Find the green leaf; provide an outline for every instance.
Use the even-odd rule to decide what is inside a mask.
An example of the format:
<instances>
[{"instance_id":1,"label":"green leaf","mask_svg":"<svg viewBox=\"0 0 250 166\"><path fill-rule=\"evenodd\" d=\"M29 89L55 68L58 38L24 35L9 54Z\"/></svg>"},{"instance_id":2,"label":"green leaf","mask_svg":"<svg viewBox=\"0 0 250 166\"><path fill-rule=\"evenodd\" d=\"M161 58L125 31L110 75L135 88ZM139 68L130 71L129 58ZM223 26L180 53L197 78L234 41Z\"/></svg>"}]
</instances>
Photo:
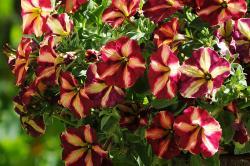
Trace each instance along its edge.
<instances>
[{"instance_id":1,"label":"green leaf","mask_svg":"<svg viewBox=\"0 0 250 166\"><path fill-rule=\"evenodd\" d=\"M204 159L202 163L204 164L202 165L209 166L220 166L220 162L219 155L217 152L213 157L205 159Z\"/></svg>"},{"instance_id":2,"label":"green leaf","mask_svg":"<svg viewBox=\"0 0 250 166\"><path fill-rule=\"evenodd\" d=\"M201 155L191 155L190 160L190 165L193 166L200 166L202 162L202 160L200 156Z\"/></svg>"},{"instance_id":3,"label":"green leaf","mask_svg":"<svg viewBox=\"0 0 250 166\"><path fill-rule=\"evenodd\" d=\"M248 142L244 144L242 144L235 142L234 145L235 143L235 147L234 152L236 155L250 153L250 142Z\"/></svg>"},{"instance_id":4,"label":"green leaf","mask_svg":"<svg viewBox=\"0 0 250 166\"><path fill-rule=\"evenodd\" d=\"M167 107L171 105L177 104L178 102L177 98L175 98L171 100L163 99L158 100L160 99L154 99L152 102L152 106L157 109L161 109Z\"/></svg>"}]
</instances>

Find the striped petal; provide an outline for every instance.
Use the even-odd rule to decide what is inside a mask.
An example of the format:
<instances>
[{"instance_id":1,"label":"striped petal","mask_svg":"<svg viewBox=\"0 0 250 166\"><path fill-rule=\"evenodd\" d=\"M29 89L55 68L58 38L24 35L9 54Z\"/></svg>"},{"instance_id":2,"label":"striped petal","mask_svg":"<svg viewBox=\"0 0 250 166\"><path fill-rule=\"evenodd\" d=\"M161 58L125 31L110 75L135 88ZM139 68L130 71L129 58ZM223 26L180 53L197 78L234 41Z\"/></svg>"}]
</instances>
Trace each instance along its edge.
<instances>
[{"instance_id":1,"label":"striped petal","mask_svg":"<svg viewBox=\"0 0 250 166\"><path fill-rule=\"evenodd\" d=\"M26 131L29 134L34 137L36 137L40 136L44 134L46 129L45 124L43 118L44 117L38 117L32 118L28 116L21 116L20 118L22 126Z\"/></svg>"},{"instance_id":2,"label":"striped petal","mask_svg":"<svg viewBox=\"0 0 250 166\"><path fill-rule=\"evenodd\" d=\"M80 7L88 2L88 0L66 0L65 5L65 9L67 13L75 13Z\"/></svg>"},{"instance_id":3,"label":"striped petal","mask_svg":"<svg viewBox=\"0 0 250 166\"><path fill-rule=\"evenodd\" d=\"M107 8L104 12L102 16L102 20L103 22L108 24L114 28L116 28L120 26L124 21L125 19L125 15L118 9L112 6L111 6Z\"/></svg>"},{"instance_id":4,"label":"striped petal","mask_svg":"<svg viewBox=\"0 0 250 166\"><path fill-rule=\"evenodd\" d=\"M174 123L174 130L178 138L180 148L187 150L193 154L201 154L205 157L210 157L214 155L218 150L219 146L219 142L221 138L222 132L220 125L207 111L198 107L189 107L185 110L184 110L183 114L177 117Z\"/></svg>"},{"instance_id":5,"label":"striped petal","mask_svg":"<svg viewBox=\"0 0 250 166\"><path fill-rule=\"evenodd\" d=\"M169 46L163 45L157 51L157 52L152 55L151 56L151 61L148 74L149 82L152 93L159 99L164 98L170 99L176 96L177 83L180 77L180 73L179 68L180 67L178 58L176 56L170 49Z\"/></svg>"}]
</instances>

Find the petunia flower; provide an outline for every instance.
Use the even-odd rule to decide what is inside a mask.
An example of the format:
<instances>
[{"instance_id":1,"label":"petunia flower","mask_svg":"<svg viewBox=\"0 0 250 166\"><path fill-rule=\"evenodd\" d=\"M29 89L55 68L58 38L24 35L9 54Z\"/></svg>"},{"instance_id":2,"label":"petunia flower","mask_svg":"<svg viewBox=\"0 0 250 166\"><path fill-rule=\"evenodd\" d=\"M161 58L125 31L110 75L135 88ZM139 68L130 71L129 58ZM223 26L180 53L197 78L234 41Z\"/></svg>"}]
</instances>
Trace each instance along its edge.
<instances>
[{"instance_id":1,"label":"petunia flower","mask_svg":"<svg viewBox=\"0 0 250 166\"><path fill-rule=\"evenodd\" d=\"M169 45L172 50L175 51L177 50L178 46L185 38L185 36L179 33L179 25L178 18L174 18L160 26L154 33L154 42L157 46L158 48L163 45Z\"/></svg>"},{"instance_id":2,"label":"petunia flower","mask_svg":"<svg viewBox=\"0 0 250 166\"><path fill-rule=\"evenodd\" d=\"M244 0L200 0L196 0L197 8L197 14L204 20L208 22L212 25L216 25L220 23L222 23L230 19L237 19L243 16L247 11L247 2Z\"/></svg>"},{"instance_id":3,"label":"petunia flower","mask_svg":"<svg viewBox=\"0 0 250 166\"><path fill-rule=\"evenodd\" d=\"M93 102L95 107L101 107L105 108L106 107L110 107L114 106L124 100L125 94L124 89L122 89L114 85L109 85L104 82L106 81L101 80L97 72L97 68L96 64L91 64L88 69L87 72L87 78L85 86L87 86L85 88L86 92L89 97Z\"/></svg>"},{"instance_id":4,"label":"petunia flower","mask_svg":"<svg viewBox=\"0 0 250 166\"><path fill-rule=\"evenodd\" d=\"M103 12L102 19L103 22L108 24L115 28L121 25L125 20L130 18L130 17L134 16L139 8L140 0L112 0L112 4Z\"/></svg>"},{"instance_id":5,"label":"petunia flower","mask_svg":"<svg viewBox=\"0 0 250 166\"><path fill-rule=\"evenodd\" d=\"M102 161L107 155L107 151L103 150L101 146L97 143L96 134L94 130L89 126L91 125L86 125L78 128L69 128L64 132L61 135L61 141L63 149L62 158L65 162L65 166L78 166L82 165L91 166L101 166Z\"/></svg>"},{"instance_id":6,"label":"petunia flower","mask_svg":"<svg viewBox=\"0 0 250 166\"><path fill-rule=\"evenodd\" d=\"M237 122L237 121L233 123L233 127L235 131L235 133L233 137L233 140L236 142L240 142L238 143L243 144L249 141L250 139L250 137L249 137L247 129L244 123L240 121Z\"/></svg>"},{"instance_id":7,"label":"petunia flower","mask_svg":"<svg viewBox=\"0 0 250 166\"><path fill-rule=\"evenodd\" d=\"M33 41L30 39L26 38L22 38L22 39L18 47L16 58L14 66L13 73L15 74L16 80L16 85L20 86L24 81L27 71L29 67L29 63L30 53L31 55L33 48L32 50Z\"/></svg>"},{"instance_id":8,"label":"petunia flower","mask_svg":"<svg viewBox=\"0 0 250 166\"><path fill-rule=\"evenodd\" d=\"M49 37L45 39L41 45L41 47L39 51L39 55L37 59L38 66L36 72L37 77L36 79L36 83L39 83L40 81L44 81L49 84L51 85L58 84L58 78L61 70L59 66L60 65L64 63L64 58L55 51L55 46L56 46L59 39L55 36L49 36Z\"/></svg>"},{"instance_id":9,"label":"petunia flower","mask_svg":"<svg viewBox=\"0 0 250 166\"><path fill-rule=\"evenodd\" d=\"M174 129L175 133L178 137L178 144L180 148L188 151L193 154L202 154L203 157L207 158L212 156L218 151L219 145L220 140L222 135L222 130L219 123L204 109L198 108L200 107L195 107L191 106L184 110L183 114L177 117L174 123Z\"/></svg>"},{"instance_id":10,"label":"petunia flower","mask_svg":"<svg viewBox=\"0 0 250 166\"><path fill-rule=\"evenodd\" d=\"M143 76L145 68L145 62L138 44L135 40L132 40L127 37L122 37L118 39L117 40L108 42L105 46L102 47L101 52L103 62L97 63L97 71L100 76L101 79L105 81L108 85L113 85L117 86L121 88L128 88L134 85L139 77Z\"/></svg>"},{"instance_id":11,"label":"petunia flower","mask_svg":"<svg viewBox=\"0 0 250 166\"><path fill-rule=\"evenodd\" d=\"M146 126L148 123L148 116L149 112L147 108L143 108L143 105L139 103L131 102L127 102L129 101L122 103L117 105L117 110L119 111L121 118L119 122L120 126L124 128L128 128L129 130L134 131L140 127L142 126Z\"/></svg>"},{"instance_id":12,"label":"petunia flower","mask_svg":"<svg viewBox=\"0 0 250 166\"><path fill-rule=\"evenodd\" d=\"M236 52L239 53L239 58L245 63L250 63L250 18L241 18L237 20L235 24L235 31L234 29L233 37L235 41L236 48Z\"/></svg>"},{"instance_id":13,"label":"petunia flower","mask_svg":"<svg viewBox=\"0 0 250 166\"><path fill-rule=\"evenodd\" d=\"M48 18L47 23L48 28L51 32L53 35L62 36L62 37L67 36L73 31L73 20L71 20L69 16L65 13L61 14L56 14L52 15Z\"/></svg>"},{"instance_id":14,"label":"petunia flower","mask_svg":"<svg viewBox=\"0 0 250 166\"><path fill-rule=\"evenodd\" d=\"M90 108L91 108L93 104L92 102L87 95L83 86L79 85L78 82L74 76L69 72L66 72L61 74L60 85L60 101L62 105L70 110L76 117L80 119L84 118L90 114Z\"/></svg>"},{"instance_id":15,"label":"petunia flower","mask_svg":"<svg viewBox=\"0 0 250 166\"><path fill-rule=\"evenodd\" d=\"M179 66L179 61L177 57L171 50L169 46L163 45L158 49L156 53L152 54L150 58L151 59L151 63L150 63L148 75L149 83L152 92L158 99L167 98L165 99L170 99L176 96L177 90L177 84L180 78L181 74L179 70L180 64Z\"/></svg>"},{"instance_id":16,"label":"petunia flower","mask_svg":"<svg viewBox=\"0 0 250 166\"><path fill-rule=\"evenodd\" d=\"M209 48L201 48L193 52L192 57L191 57L184 62L180 69L182 73L181 80L181 87L180 92L183 97L190 98L204 97L207 94L211 94L215 90L221 87L224 82L224 81L230 74L230 63L225 59L219 56L216 51L213 50Z\"/></svg>"},{"instance_id":17,"label":"petunia flower","mask_svg":"<svg viewBox=\"0 0 250 166\"><path fill-rule=\"evenodd\" d=\"M90 49L89 49L87 50L86 50L85 54L85 58L86 62L98 62L100 58L101 55L99 51L94 50Z\"/></svg>"},{"instance_id":18,"label":"petunia flower","mask_svg":"<svg viewBox=\"0 0 250 166\"><path fill-rule=\"evenodd\" d=\"M181 0L148 0L144 5L142 10L143 10L144 15L149 18L153 21L157 23L162 21L166 18L170 17L173 14L179 10L183 8L183 1Z\"/></svg>"},{"instance_id":19,"label":"petunia flower","mask_svg":"<svg viewBox=\"0 0 250 166\"><path fill-rule=\"evenodd\" d=\"M153 121L150 127L146 131L145 136L147 140L148 143L151 144L153 151L158 157L166 159L171 159L180 154L180 151L175 141L173 131L174 116L170 113L167 111L162 111L158 113L157 113L155 117L154 116Z\"/></svg>"},{"instance_id":20,"label":"petunia flower","mask_svg":"<svg viewBox=\"0 0 250 166\"><path fill-rule=\"evenodd\" d=\"M88 2L88 0L64 0L65 2L65 9L67 13L75 13L80 7Z\"/></svg>"},{"instance_id":21,"label":"petunia flower","mask_svg":"<svg viewBox=\"0 0 250 166\"><path fill-rule=\"evenodd\" d=\"M53 10L54 10L50 0L21 0L22 13L23 25L23 33L26 34L35 34L35 36L39 37L43 35L46 30L46 22L48 17Z\"/></svg>"},{"instance_id":22,"label":"petunia flower","mask_svg":"<svg viewBox=\"0 0 250 166\"><path fill-rule=\"evenodd\" d=\"M19 95L14 98L14 105L15 111L20 117L20 121L22 126L26 132L30 135L34 137L36 137L40 136L44 134L46 129L43 116L38 114L40 110L39 105L34 99L34 98L39 96L44 90L43 85L41 85L35 86L35 84L31 84L30 86L24 88L20 91Z\"/></svg>"}]
</instances>

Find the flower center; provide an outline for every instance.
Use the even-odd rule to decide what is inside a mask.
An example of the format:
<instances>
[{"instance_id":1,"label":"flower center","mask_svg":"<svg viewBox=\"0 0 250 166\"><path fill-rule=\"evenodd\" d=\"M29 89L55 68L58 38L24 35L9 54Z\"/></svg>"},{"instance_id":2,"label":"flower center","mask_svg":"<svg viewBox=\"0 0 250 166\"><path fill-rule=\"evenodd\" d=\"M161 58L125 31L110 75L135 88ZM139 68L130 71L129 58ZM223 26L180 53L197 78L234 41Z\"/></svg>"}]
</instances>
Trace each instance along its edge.
<instances>
[{"instance_id":1,"label":"flower center","mask_svg":"<svg viewBox=\"0 0 250 166\"><path fill-rule=\"evenodd\" d=\"M223 8L227 8L228 6L227 7L227 2L225 1L224 0L221 4L221 5Z\"/></svg>"},{"instance_id":2,"label":"flower center","mask_svg":"<svg viewBox=\"0 0 250 166\"><path fill-rule=\"evenodd\" d=\"M174 1L172 0L167 0L167 4L171 6L175 5L174 4Z\"/></svg>"},{"instance_id":3,"label":"flower center","mask_svg":"<svg viewBox=\"0 0 250 166\"><path fill-rule=\"evenodd\" d=\"M205 73L205 74L204 78L208 81L212 79L212 77L210 73Z\"/></svg>"},{"instance_id":4,"label":"flower center","mask_svg":"<svg viewBox=\"0 0 250 166\"><path fill-rule=\"evenodd\" d=\"M121 62L123 63L127 63L129 61L128 57L124 57L126 56L122 57Z\"/></svg>"}]
</instances>

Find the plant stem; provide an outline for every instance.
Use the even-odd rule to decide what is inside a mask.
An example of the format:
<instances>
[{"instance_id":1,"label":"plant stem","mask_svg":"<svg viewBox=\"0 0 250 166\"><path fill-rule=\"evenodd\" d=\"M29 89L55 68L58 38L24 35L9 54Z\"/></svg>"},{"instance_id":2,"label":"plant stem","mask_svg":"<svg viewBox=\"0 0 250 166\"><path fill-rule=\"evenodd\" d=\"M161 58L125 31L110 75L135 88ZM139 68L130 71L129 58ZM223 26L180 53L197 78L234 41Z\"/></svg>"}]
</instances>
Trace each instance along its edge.
<instances>
[{"instance_id":1,"label":"plant stem","mask_svg":"<svg viewBox=\"0 0 250 166\"><path fill-rule=\"evenodd\" d=\"M52 115L52 117L65 123L72 126L76 127L76 124L73 123L65 119L64 119L61 117L57 115Z\"/></svg>"}]
</instances>

